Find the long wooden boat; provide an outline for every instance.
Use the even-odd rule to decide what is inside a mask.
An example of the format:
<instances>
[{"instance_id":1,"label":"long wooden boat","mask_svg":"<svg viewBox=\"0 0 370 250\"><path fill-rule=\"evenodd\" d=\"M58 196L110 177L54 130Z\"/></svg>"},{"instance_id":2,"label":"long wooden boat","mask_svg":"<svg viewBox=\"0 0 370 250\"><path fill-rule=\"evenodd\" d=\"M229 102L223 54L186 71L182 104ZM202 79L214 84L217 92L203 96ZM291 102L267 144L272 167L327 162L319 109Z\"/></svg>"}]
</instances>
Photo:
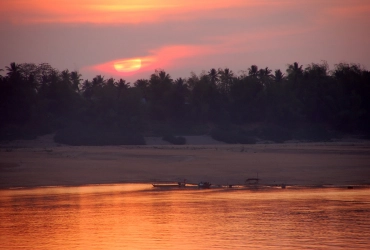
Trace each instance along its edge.
<instances>
[{"instance_id":1,"label":"long wooden boat","mask_svg":"<svg viewBox=\"0 0 370 250\"><path fill-rule=\"evenodd\" d=\"M152 183L153 187L164 188L170 188L181 187L185 187L186 185L186 183L180 182L176 183L163 183L153 184Z\"/></svg>"}]
</instances>

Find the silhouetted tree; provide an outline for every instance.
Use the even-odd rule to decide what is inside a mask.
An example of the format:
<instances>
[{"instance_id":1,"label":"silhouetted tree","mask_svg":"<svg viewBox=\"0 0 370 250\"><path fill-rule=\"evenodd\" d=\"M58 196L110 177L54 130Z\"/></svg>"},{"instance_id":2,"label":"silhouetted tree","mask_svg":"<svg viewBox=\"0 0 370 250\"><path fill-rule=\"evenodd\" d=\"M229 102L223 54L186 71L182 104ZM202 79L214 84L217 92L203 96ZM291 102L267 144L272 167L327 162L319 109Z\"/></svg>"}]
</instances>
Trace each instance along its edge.
<instances>
[{"instance_id":1,"label":"silhouetted tree","mask_svg":"<svg viewBox=\"0 0 370 250\"><path fill-rule=\"evenodd\" d=\"M139 79L134 83L134 87L138 89L141 95L142 101L142 102L146 103L148 100L148 92L149 80L145 79Z\"/></svg>"},{"instance_id":2,"label":"silhouetted tree","mask_svg":"<svg viewBox=\"0 0 370 250\"><path fill-rule=\"evenodd\" d=\"M19 67L15 62L11 62L13 63L10 63L10 66L6 66L6 70L8 71L7 74L8 77L13 78L17 78L21 76Z\"/></svg>"},{"instance_id":3,"label":"silhouetted tree","mask_svg":"<svg viewBox=\"0 0 370 250\"><path fill-rule=\"evenodd\" d=\"M257 77L258 75L258 66L256 65L251 65L250 69L249 67L248 70L248 75L253 77Z\"/></svg>"},{"instance_id":4,"label":"silhouetted tree","mask_svg":"<svg viewBox=\"0 0 370 250\"><path fill-rule=\"evenodd\" d=\"M70 77L72 82L72 89L75 91L80 92L80 88L82 80L81 78L81 74L78 73L78 71L73 71L70 73Z\"/></svg>"},{"instance_id":5,"label":"silhouetted tree","mask_svg":"<svg viewBox=\"0 0 370 250\"><path fill-rule=\"evenodd\" d=\"M169 119L169 102L168 102L173 81L169 74L167 74L164 70L158 69L155 73L150 76L148 91L149 95L149 102L151 115L152 119L164 121Z\"/></svg>"},{"instance_id":6,"label":"silhouetted tree","mask_svg":"<svg viewBox=\"0 0 370 250\"><path fill-rule=\"evenodd\" d=\"M272 70L271 70L267 67L263 69L260 69L258 72L258 77L260 81L260 82L264 87L268 86L273 78L273 75L271 74Z\"/></svg>"},{"instance_id":7,"label":"silhouetted tree","mask_svg":"<svg viewBox=\"0 0 370 250\"><path fill-rule=\"evenodd\" d=\"M212 68L208 73L209 79L210 77L210 82L214 85L216 85L218 83L219 79L219 73L216 69Z\"/></svg>"},{"instance_id":8,"label":"silhouetted tree","mask_svg":"<svg viewBox=\"0 0 370 250\"><path fill-rule=\"evenodd\" d=\"M280 83L281 82L285 79L285 75L282 73L280 69L276 70L275 69L275 73L273 77L275 81L276 82Z\"/></svg>"},{"instance_id":9,"label":"silhouetted tree","mask_svg":"<svg viewBox=\"0 0 370 250\"><path fill-rule=\"evenodd\" d=\"M298 66L300 65L296 62L292 63L294 64L288 64L288 69L286 70L288 75L288 80L294 82L292 83L297 83L298 79L303 76L303 71L302 69L303 65Z\"/></svg>"},{"instance_id":10,"label":"silhouetted tree","mask_svg":"<svg viewBox=\"0 0 370 250\"><path fill-rule=\"evenodd\" d=\"M228 68L222 69L220 68L218 71L219 77L220 78L219 87L222 94L228 95L230 91L230 88L232 84L235 77L233 71Z\"/></svg>"}]
</instances>

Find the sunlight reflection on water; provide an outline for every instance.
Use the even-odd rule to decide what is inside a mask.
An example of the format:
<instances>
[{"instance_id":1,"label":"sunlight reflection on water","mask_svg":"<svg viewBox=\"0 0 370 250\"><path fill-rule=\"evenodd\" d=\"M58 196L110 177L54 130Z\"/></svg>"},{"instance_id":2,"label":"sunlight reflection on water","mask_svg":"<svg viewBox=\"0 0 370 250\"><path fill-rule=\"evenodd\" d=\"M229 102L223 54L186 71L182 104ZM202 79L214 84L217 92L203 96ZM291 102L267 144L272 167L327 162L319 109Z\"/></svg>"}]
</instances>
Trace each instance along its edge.
<instances>
[{"instance_id":1,"label":"sunlight reflection on water","mask_svg":"<svg viewBox=\"0 0 370 250\"><path fill-rule=\"evenodd\" d=\"M245 189L219 189L199 190L195 188L187 189L157 189L148 184L123 184L119 185L94 185L75 187L50 187L14 190L0 190L0 219L1 245L8 249L174 249L182 249L300 249L366 249L370 243L368 235L370 228L370 204L369 189L356 189L350 190L337 188L319 189L299 189L295 190L285 189L253 190Z\"/></svg>"}]
</instances>

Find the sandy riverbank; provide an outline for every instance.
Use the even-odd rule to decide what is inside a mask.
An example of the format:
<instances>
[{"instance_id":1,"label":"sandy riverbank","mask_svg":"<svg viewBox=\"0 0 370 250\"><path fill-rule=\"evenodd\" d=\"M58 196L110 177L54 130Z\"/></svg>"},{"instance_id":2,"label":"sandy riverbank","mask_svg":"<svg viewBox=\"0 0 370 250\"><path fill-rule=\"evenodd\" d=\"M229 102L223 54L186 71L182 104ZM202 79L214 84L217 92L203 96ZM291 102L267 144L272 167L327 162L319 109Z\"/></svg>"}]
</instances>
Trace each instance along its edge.
<instances>
[{"instance_id":1,"label":"sandy riverbank","mask_svg":"<svg viewBox=\"0 0 370 250\"><path fill-rule=\"evenodd\" d=\"M246 178L255 178L258 172L261 184L276 185L283 183L297 185L357 185L370 184L370 142L353 140L325 143L299 143L240 145L229 145L218 142L207 136L191 137L187 138L188 145L179 146L169 145L158 138L147 138L147 146L119 146L91 147L82 146L74 147L55 144L50 135L31 141L17 141L0 144L0 188L69 185L97 184L131 182L178 181L186 179L190 182L209 181L216 184L243 184Z\"/></svg>"}]
</instances>

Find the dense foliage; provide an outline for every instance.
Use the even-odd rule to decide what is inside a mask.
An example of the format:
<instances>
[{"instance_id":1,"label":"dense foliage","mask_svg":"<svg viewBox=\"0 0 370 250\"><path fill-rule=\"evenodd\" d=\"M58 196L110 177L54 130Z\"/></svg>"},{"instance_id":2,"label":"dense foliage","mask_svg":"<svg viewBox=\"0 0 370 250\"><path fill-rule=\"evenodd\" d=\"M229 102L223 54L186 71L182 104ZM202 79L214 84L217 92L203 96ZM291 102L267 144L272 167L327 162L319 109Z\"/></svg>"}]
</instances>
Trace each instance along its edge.
<instances>
[{"instance_id":1,"label":"dense foliage","mask_svg":"<svg viewBox=\"0 0 370 250\"><path fill-rule=\"evenodd\" d=\"M296 62L287 67L285 75L280 69L273 72L268 67L260 69L254 65L238 75L229 69L212 69L199 75L193 73L187 78L172 79L170 75L163 70L157 70L147 79L140 79L131 84L123 80L105 79L100 74L91 80L82 80L80 74L76 71L65 70L61 72L47 64L12 63L1 72L0 79L0 139L5 140L24 138L33 138L38 135L57 132L55 140L72 145L143 144L142 135L151 135L164 136L167 132L157 128L171 128L171 133L180 135L210 132L214 138L225 141L244 143L254 143L254 136L281 141L294 137L299 139L312 140L331 139L328 130L369 135L370 121L370 72L355 64L340 63L330 72L326 62L309 64L304 68ZM252 130L245 129L251 124L262 124ZM226 123L228 128L237 126L237 129L224 129Z\"/></svg>"}]
</instances>

